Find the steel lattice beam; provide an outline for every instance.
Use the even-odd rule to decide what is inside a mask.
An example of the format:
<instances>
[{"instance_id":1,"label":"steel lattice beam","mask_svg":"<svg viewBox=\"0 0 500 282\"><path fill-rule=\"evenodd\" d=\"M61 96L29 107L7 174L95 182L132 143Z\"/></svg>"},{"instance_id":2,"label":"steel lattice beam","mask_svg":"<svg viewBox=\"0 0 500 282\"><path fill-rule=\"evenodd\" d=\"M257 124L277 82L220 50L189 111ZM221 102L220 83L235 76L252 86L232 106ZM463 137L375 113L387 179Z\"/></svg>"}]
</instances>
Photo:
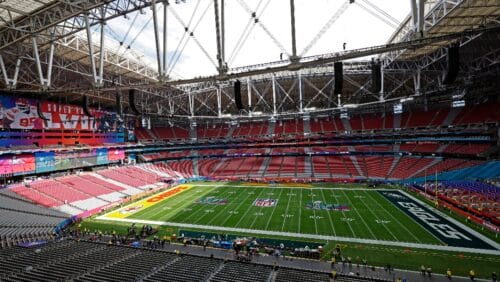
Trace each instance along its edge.
<instances>
[{"instance_id":1,"label":"steel lattice beam","mask_svg":"<svg viewBox=\"0 0 500 282\"><path fill-rule=\"evenodd\" d=\"M109 20L148 7L152 5L151 1L145 0L89 0L81 1L59 0L33 13L28 15L17 21L13 22L5 21L10 24L0 30L0 50L1 50L13 44L21 42L36 34L41 38L45 38L47 43L51 38L50 29L55 26L54 39L59 39L82 30L86 28L84 14L88 12L89 18L89 25L93 26L100 22ZM105 6L105 14L101 15L99 8Z\"/></svg>"}]
</instances>

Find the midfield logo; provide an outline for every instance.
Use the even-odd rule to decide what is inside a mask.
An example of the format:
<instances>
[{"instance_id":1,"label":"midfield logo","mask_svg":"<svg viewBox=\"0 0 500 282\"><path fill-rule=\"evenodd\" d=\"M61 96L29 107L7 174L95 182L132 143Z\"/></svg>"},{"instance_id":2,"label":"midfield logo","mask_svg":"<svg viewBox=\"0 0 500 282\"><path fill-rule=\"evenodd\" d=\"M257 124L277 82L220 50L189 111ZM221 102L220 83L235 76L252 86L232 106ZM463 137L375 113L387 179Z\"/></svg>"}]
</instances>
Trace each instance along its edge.
<instances>
[{"instance_id":1,"label":"midfield logo","mask_svg":"<svg viewBox=\"0 0 500 282\"><path fill-rule=\"evenodd\" d=\"M308 209L317 210L339 211L348 211L350 210L348 206L347 205L333 204L324 203L321 201L313 201L315 202L310 202L306 204L306 208Z\"/></svg>"},{"instance_id":2,"label":"midfield logo","mask_svg":"<svg viewBox=\"0 0 500 282\"><path fill-rule=\"evenodd\" d=\"M253 206L262 207L272 207L276 206L278 201L277 199L263 198L258 198L253 202Z\"/></svg>"},{"instance_id":3,"label":"midfield logo","mask_svg":"<svg viewBox=\"0 0 500 282\"><path fill-rule=\"evenodd\" d=\"M213 196L211 196L209 197L201 198L196 201L196 203L201 204L222 205L223 205L227 204L228 200L226 199L217 198Z\"/></svg>"}]
</instances>

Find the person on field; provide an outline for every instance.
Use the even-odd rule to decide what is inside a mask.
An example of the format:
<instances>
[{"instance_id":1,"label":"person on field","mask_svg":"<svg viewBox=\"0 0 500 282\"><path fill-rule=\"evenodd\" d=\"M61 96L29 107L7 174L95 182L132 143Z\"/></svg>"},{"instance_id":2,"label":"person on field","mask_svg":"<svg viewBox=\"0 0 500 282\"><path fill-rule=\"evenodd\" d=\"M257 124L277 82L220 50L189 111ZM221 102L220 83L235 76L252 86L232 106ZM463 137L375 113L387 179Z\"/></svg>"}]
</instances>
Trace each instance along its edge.
<instances>
[{"instance_id":1,"label":"person on field","mask_svg":"<svg viewBox=\"0 0 500 282\"><path fill-rule=\"evenodd\" d=\"M493 272L491 278L492 276L492 282L496 282L497 280L497 276L496 272Z\"/></svg>"},{"instance_id":2,"label":"person on field","mask_svg":"<svg viewBox=\"0 0 500 282\"><path fill-rule=\"evenodd\" d=\"M450 269L448 268L446 272L446 276L450 281L452 277L452 273Z\"/></svg>"},{"instance_id":3,"label":"person on field","mask_svg":"<svg viewBox=\"0 0 500 282\"><path fill-rule=\"evenodd\" d=\"M469 276L472 281L474 281L475 277L475 273L473 269L472 268L469 272Z\"/></svg>"},{"instance_id":4,"label":"person on field","mask_svg":"<svg viewBox=\"0 0 500 282\"><path fill-rule=\"evenodd\" d=\"M424 265L421 265L420 270L421 270L421 274L425 276L426 272L426 269Z\"/></svg>"}]
</instances>

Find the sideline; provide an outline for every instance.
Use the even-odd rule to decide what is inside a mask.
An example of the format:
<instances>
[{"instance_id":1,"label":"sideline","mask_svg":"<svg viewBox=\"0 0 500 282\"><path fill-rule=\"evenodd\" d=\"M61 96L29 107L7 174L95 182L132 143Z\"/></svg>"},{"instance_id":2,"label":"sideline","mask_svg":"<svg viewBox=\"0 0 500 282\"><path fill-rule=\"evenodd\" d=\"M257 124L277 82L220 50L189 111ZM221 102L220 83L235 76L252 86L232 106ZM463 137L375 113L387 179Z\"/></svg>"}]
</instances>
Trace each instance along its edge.
<instances>
[{"instance_id":1,"label":"sideline","mask_svg":"<svg viewBox=\"0 0 500 282\"><path fill-rule=\"evenodd\" d=\"M392 189L384 188L363 188L341 187L307 187L289 186L285 186L257 185L236 185L238 186L234 186L234 188L240 188L238 187L249 188L257 188L280 189L295 189L318 190L342 190L363 191L375 191L380 189L385 190L390 190ZM198 184L193 184L191 185L198 186L209 186L207 187L217 186L216 184L212 184L200 183ZM221 187L231 188L230 186L226 186L222 185ZM396 189L398 188L393 188Z\"/></svg>"},{"instance_id":2,"label":"sideline","mask_svg":"<svg viewBox=\"0 0 500 282\"><path fill-rule=\"evenodd\" d=\"M465 252L470 253L496 255L500 255L500 250L492 250L458 247L454 247L429 244L424 244L379 240L355 238L336 236L297 233L250 229L205 225L182 223L159 221L119 218L110 218L101 216L96 219L111 221L117 221L130 223L134 223L158 225L200 229L205 230L209 230L233 232L264 235L282 236L299 238L332 241L341 241L357 243L383 245L423 249L427 249L447 251Z\"/></svg>"}]
</instances>

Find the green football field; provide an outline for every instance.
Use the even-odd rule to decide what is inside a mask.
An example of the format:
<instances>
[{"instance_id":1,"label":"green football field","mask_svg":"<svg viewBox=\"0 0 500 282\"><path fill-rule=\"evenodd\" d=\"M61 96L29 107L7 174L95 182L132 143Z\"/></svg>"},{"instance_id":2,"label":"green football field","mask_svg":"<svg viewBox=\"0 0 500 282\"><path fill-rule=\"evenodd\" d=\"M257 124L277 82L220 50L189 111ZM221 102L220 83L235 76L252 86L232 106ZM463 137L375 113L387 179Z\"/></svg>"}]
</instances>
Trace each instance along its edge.
<instances>
[{"instance_id":1,"label":"green football field","mask_svg":"<svg viewBox=\"0 0 500 282\"><path fill-rule=\"evenodd\" d=\"M325 235L382 240L424 243L440 243L437 239L409 218L375 191L347 189L293 188L274 188L234 187L214 185L216 186L196 186L176 196L151 207L133 214L127 218L203 225L285 232ZM327 204L347 206L348 210L330 210L306 208L317 200ZM275 200L274 205L264 206L253 203L258 199L268 199ZM206 202L217 200L226 201L222 204Z\"/></svg>"},{"instance_id":2,"label":"green football field","mask_svg":"<svg viewBox=\"0 0 500 282\"><path fill-rule=\"evenodd\" d=\"M319 243L325 246L325 259L329 259L329 252L337 244L341 244L346 255L366 258L371 264L383 266L389 263L398 268L416 270L423 264L432 266L437 272L444 273L449 266L457 274L465 276L470 268L474 268L479 277L487 278L500 262L500 248L497 237L487 238L448 216L450 212L437 211L413 194L395 189L369 189L360 185L313 184L304 186L281 184L276 187L244 183L207 183L181 185L146 198L138 200L84 221L82 227L90 230L115 231L124 235L131 223L150 224L158 228L160 236L188 231L236 235L249 235L261 238L291 240L308 243Z\"/></svg>"},{"instance_id":3,"label":"green football field","mask_svg":"<svg viewBox=\"0 0 500 282\"><path fill-rule=\"evenodd\" d=\"M356 188L263 186L257 186L246 184L207 183L190 185L188 189L155 202L151 206L134 203L118 210L122 221L174 226L201 230L242 233L264 237L268 235L278 236L299 237L306 239L343 239L348 238L366 240L361 242L394 242L403 247L403 243L482 248L489 249L487 245L471 245L476 238L466 239L471 236L455 226L458 231L463 232L462 238L455 240L441 236L439 230L434 230L424 221L420 221L421 211L415 216L396 204L402 201L413 202L406 193L396 190ZM111 212L100 218L110 220L114 217Z\"/></svg>"}]
</instances>

